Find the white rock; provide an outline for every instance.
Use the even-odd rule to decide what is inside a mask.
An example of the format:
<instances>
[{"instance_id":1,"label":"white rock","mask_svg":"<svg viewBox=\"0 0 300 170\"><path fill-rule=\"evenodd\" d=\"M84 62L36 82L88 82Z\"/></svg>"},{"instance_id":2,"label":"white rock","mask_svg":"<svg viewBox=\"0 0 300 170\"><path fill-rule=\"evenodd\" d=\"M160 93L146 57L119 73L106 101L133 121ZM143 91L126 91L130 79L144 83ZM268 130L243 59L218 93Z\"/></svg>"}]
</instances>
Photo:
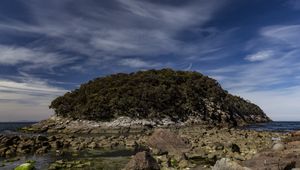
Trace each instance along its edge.
<instances>
[{"instance_id":1,"label":"white rock","mask_svg":"<svg viewBox=\"0 0 300 170\"><path fill-rule=\"evenodd\" d=\"M284 144L280 143L276 143L272 146L272 150L277 151L281 151L285 149L285 148Z\"/></svg>"}]
</instances>

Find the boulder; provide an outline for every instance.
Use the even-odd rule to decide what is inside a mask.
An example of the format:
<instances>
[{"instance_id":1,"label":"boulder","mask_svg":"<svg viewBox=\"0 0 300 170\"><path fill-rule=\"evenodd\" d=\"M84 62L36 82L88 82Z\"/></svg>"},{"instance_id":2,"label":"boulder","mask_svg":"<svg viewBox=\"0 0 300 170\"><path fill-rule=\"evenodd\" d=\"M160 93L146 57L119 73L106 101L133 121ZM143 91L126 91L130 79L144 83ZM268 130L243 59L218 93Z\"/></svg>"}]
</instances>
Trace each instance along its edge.
<instances>
[{"instance_id":1,"label":"boulder","mask_svg":"<svg viewBox=\"0 0 300 170\"><path fill-rule=\"evenodd\" d=\"M169 130L165 129L156 129L153 133L148 139L147 142L148 146L152 148L152 150L156 150L160 151L158 153L178 154L184 153L189 151L191 147L190 143L186 139L181 137L174 133Z\"/></svg>"},{"instance_id":2,"label":"boulder","mask_svg":"<svg viewBox=\"0 0 300 170\"><path fill-rule=\"evenodd\" d=\"M48 141L48 138L44 136L39 135L39 136L36 137L36 142L47 141Z\"/></svg>"},{"instance_id":3,"label":"boulder","mask_svg":"<svg viewBox=\"0 0 300 170\"><path fill-rule=\"evenodd\" d=\"M277 151L281 151L285 149L285 147L283 143L276 143L272 146L272 150Z\"/></svg>"},{"instance_id":4,"label":"boulder","mask_svg":"<svg viewBox=\"0 0 300 170\"><path fill-rule=\"evenodd\" d=\"M216 163L212 168L212 170L251 170L250 168L244 167L233 161L227 158L222 158L222 159L217 161Z\"/></svg>"},{"instance_id":5,"label":"boulder","mask_svg":"<svg viewBox=\"0 0 300 170\"><path fill-rule=\"evenodd\" d=\"M149 154L149 152L144 151L136 154L129 162L125 167L124 170L158 170L160 169L158 164L156 160Z\"/></svg>"}]
</instances>

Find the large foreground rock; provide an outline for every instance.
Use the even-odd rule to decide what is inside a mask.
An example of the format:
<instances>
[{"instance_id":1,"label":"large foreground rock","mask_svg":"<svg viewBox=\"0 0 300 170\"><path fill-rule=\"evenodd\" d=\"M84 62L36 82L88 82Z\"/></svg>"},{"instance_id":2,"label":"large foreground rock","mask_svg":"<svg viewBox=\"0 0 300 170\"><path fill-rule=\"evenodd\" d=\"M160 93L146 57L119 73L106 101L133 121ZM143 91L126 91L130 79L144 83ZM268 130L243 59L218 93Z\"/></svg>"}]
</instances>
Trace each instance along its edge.
<instances>
[{"instance_id":1,"label":"large foreground rock","mask_svg":"<svg viewBox=\"0 0 300 170\"><path fill-rule=\"evenodd\" d=\"M167 129L156 129L153 133L148 139L147 143L152 149L153 150L158 153L178 154L184 153L189 151L191 146L188 140L179 136L176 134Z\"/></svg>"},{"instance_id":2,"label":"large foreground rock","mask_svg":"<svg viewBox=\"0 0 300 170\"><path fill-rule=\"evenodd\" d=\"M221 160L217 161L215 165L212 168L212 170L251 170L250 168L244 167L243 167L237 163L227 158L222 158Z\"/></svg>"},{"instance_id":3,"label":"large foreground rock","mask_svg":"<svg viewBox=\"0 0 300 170\"><path fill-rule=\"evenodd\" d=\"M142 151L144 152L140 152L135 155L126 166L124 169L127 170L158 170L160 169L159 166L156 161L149 153L150 152Z\"/></svg>"}]
</instances>

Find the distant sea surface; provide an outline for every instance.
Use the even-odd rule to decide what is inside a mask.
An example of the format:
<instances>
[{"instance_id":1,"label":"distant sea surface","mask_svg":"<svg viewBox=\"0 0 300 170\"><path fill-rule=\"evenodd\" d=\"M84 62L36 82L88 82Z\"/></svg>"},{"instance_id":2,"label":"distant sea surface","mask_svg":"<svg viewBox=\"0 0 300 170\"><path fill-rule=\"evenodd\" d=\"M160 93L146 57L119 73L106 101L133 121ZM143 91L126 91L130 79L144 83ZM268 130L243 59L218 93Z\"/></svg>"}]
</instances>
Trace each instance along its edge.
<instances>
[{"instance_id":1,"label":"distant sea surface","mask_svg":"<svg viewBox=\"0 0 300 170\"><path fill-rule=\"evenodd\" d=\"M293 131L300 130L300 121L275 121L273 122L265 123L255 124L244 127L243 128L256 130L259 131L271 131L284 132L288 132Z\"/></svg>"},{"instance_id":2,"label":"distant sea surface","mask_svg":"<svg viewBox=\"0 0 300 170\"><path fill-rule=\"evenodd\" d=\"M18 129L19 128L21 128L35 123L37 122L0 122L0 132L7 131L14 131Z\"/></svg>"},{"instance_id":3,"label":"distant sea surface","mask_svg":"<svg viewBox=\"0 0 300 170\"><path fill-rule=\"evenodd\" d=\"M300 122L292 121L275 121L273 122L265 123L249 125L249 126L242 127L242 129L250 129L260 131L270 131L287 132L291 131L300 130ZM20 128L34 124L35 122L0 122L0 132L7 131L14 131Z\"/></svg>"}]
</instances>

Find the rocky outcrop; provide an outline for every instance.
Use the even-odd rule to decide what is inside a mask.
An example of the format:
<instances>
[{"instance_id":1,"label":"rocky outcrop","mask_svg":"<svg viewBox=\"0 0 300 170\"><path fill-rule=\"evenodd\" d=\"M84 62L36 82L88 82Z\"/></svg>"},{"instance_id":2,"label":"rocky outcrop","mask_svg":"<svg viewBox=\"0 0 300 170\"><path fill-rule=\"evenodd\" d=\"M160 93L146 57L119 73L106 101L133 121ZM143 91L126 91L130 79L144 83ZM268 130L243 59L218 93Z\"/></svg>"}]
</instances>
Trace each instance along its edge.
<instances>
[{"instance_id":1,"label":"rocky outcrop","mask_svg":"<svg viewBox=\"0 0 300 170\"><path fill-rule=\"evenodd\" d=\"M143 132L148 129L154 127L165 127L174 126L187 125L182 122L182 123L175 122L169 119L154 120L140 119L133 119L129 117L120 117L111 121L103 121L81 120L75 120L54 115L47 119L35 124L31 126L22 128L21 131L25 132L46 133L44 132L51 133L58 133L71 134L75 133L82 134L90 133L94 134L107 133L112 133L119 134L132 132L135 133L139 132Z\"/></svg>"},{"instance_id":2,"label":"rocky outcrop","mask_svg":"<svg viewBox=\"0 0 300 170\"><path fill-rule=\"evenodd\" d=\"M125 170L159 170L160 168L156 161L147 151L143 151L136 154L129 162L124 169Z\"/></svg>"}]
</instances>

